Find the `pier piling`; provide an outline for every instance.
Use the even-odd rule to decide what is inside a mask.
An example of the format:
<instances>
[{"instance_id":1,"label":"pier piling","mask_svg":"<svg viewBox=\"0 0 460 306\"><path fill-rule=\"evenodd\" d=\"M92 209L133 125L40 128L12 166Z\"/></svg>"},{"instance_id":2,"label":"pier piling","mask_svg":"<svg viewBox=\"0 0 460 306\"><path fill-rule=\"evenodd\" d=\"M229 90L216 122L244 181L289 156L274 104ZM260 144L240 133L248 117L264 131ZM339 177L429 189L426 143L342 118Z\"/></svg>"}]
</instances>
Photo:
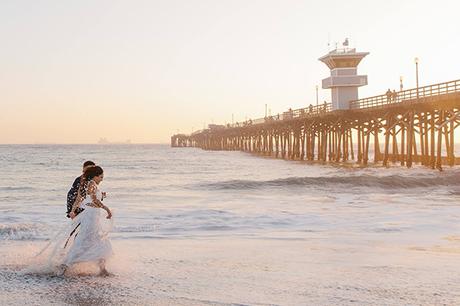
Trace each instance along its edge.
<instances>
[{"instance_id":1,"label":"pier piling","mask_svg":"<svg viewBox=\"0 0 460 306\"><path fill-rule=\"evenodd\" d=\"M381 163L387 167L396 163L410 168L415 163L441 170L443 166L451 166L460 164L459 158L455 156L455 131L460 125L460 80L448 82L397 92L395 97L389 101L387 94L351 101L348 110L332 110L331 103L295 110L291 110L278 115L221 126L215 126L195 132L190 135L176 134L171 137L171 147L197 147L207 150L236 150L278 158L303 161L334 162L349 163L353 161L361 165L368 165L371 155L373 164Z\"/></svg>"}]
</instances>

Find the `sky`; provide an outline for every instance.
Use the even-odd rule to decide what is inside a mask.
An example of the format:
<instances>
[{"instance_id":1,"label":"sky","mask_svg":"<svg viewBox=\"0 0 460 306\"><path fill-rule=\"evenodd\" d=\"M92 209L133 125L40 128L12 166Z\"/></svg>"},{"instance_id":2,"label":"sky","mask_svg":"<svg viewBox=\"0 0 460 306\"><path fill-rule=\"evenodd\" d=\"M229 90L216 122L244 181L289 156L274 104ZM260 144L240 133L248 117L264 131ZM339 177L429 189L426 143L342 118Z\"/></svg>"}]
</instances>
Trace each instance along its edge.
<instances>
[{"instance_id":1,"label":"sky","mask_svg":"<svg viewBox=\"0 0 460 306\"><path fill-rule=\"evenodd\" d=\"M272 114L316 104L315 87L331 73L318 59L349 37L350 46L371 53L359 64L358 73L368 75L369 84L359 90L360 98L382 94L389 88L398 89L401 75L406 89L415 87L415 57L419 57L419 74L420 86L460 79L460 63L457 58L460 51L459 3L455 1L360 1L241 0L87 1L46 1L0 0L0 143L96 143L101 137L115 142L129 140L133 143L167 143L175 132L189 133L211 123L220 124L235 121L263 117L266 103ZM330 90L319 89L319 99L330 101Z\"/></svg>"}]
</instances>

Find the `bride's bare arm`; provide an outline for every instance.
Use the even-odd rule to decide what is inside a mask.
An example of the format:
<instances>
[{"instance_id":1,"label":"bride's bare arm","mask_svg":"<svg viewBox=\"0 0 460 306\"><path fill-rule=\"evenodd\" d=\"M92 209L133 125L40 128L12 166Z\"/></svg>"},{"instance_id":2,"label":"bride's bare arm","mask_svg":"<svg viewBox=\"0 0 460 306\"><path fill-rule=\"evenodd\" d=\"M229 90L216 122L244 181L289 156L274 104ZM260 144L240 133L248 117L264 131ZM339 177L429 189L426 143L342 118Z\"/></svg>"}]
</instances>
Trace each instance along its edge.
<instances>
[{"instance_id":1,"label":"bride's bare arm","mask_svg":"<svg viewBox=\"0 0 460 306\"><path fill-rule=\"evenodd\" d=\"M97 198L96 191L96 183L92 181L91 181L88 187L88 194L90 195L92 202L92 204L96 206L97 207L104 209L108 214L108 217L106 218L110 218L112 215L110 209L102 203L100 199Z\"/></svg>"},{"instance_id":2,"label":"bride's bare arm","mask_svg":"<svg viewBox=\"0 0 460 306\"><path fill-rule=\"evenodd\" d=\"M91 197L92 203L94 206L102 208L104 206L100 200L100 199L97 198L96 191L96 183L93 181L92 180L89 184L87 192L90 197Z\"/></svg>"}]
</instances>

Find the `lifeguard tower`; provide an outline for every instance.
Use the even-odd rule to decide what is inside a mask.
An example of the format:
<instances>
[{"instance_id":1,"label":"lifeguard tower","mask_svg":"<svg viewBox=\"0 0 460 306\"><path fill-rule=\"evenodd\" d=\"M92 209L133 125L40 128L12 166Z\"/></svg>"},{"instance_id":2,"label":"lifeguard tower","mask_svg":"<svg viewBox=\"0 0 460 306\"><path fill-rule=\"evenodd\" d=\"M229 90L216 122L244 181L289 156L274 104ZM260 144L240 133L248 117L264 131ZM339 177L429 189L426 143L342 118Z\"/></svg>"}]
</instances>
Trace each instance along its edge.
<instances>
[{"instance_id":1,"label":"lifeguard tower","mask_svg":"<svg viewBox=\"0 0 460 306\"><path fill-rule=\"evenodd\" d=\"M331 51L327 54L319 59L329 67L332 76L322 80L322 89L331 89L332 110L340 110L349 109L349 102L358 99L358 87L363 86L368 84L367 79L367 75L357 75L357 66L364 57L370 53L366 52L356 52L356 49L352 48L348 48L348 40L347 38L343 44L344 49L336 49Z\"/></svg>"}]
</instances>

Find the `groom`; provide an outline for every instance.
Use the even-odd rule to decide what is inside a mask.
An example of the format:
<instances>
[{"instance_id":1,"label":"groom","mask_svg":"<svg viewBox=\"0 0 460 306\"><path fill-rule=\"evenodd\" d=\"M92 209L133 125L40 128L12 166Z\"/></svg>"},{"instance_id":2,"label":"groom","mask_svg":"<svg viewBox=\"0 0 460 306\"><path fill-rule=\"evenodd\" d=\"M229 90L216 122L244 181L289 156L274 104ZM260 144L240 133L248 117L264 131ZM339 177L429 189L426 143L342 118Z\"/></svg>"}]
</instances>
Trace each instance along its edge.
<instances>
[{"instance_id":1,"label":"groom","mask_svg":"<svg viewBox=\"0 0 460 306\"><path fill-rule=\"evenodd\" d=\"M71 218L70 214L72 209L72 207L77 197L79 188L80 187L81 177L83 174L83 173L88 167L95 166L95 163L92 161L85 161L83 165L83 166L82 175L76 178L73 183L71 188L68 192L67 197L67 218ZM77 208L76 213L77 216L80 213L85 209L81 208Z\"/></svg>"}]
</instances>

